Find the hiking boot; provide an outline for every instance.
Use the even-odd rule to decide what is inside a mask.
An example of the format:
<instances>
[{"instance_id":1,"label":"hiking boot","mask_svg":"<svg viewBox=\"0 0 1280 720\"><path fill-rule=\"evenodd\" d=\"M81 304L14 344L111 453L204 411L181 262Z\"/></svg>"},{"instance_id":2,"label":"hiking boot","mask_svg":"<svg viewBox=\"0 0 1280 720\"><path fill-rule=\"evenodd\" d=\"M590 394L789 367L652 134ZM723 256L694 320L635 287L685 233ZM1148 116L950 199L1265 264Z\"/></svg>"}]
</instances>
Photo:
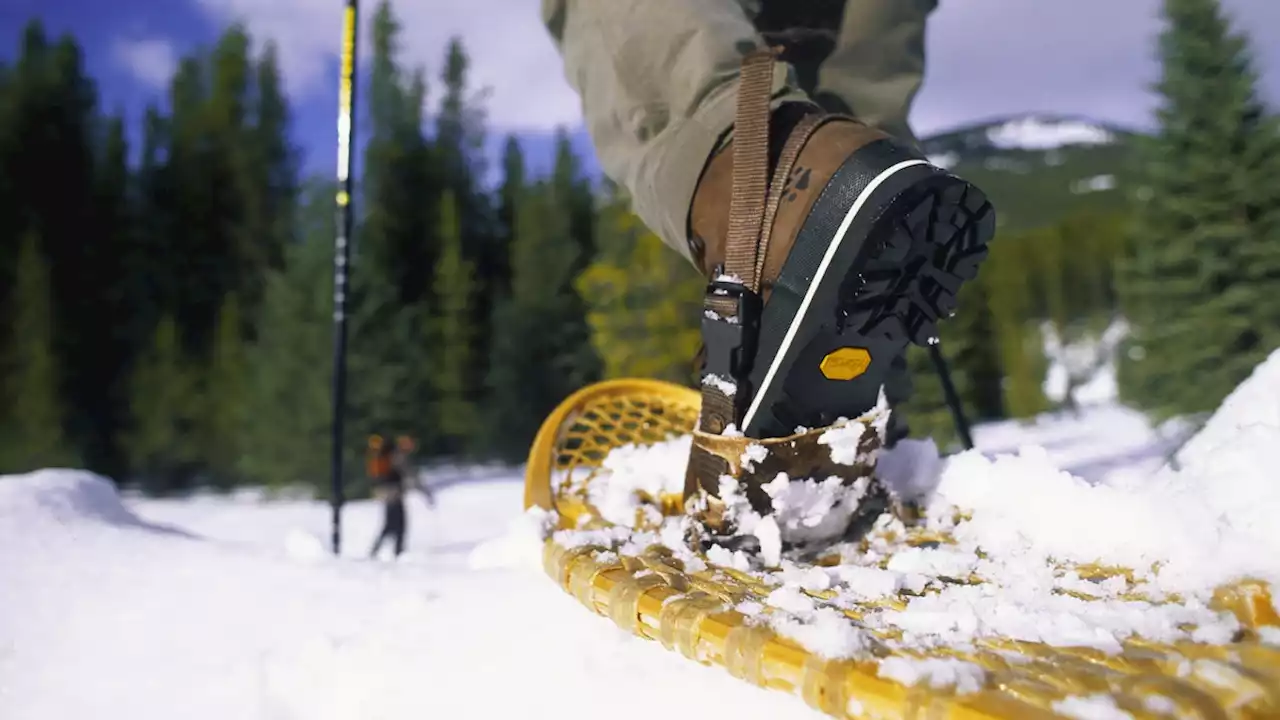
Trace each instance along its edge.
<instances>
[{"instance_id":1,"label":"hiking boot","mask_svg":"<svg viewBox=\"0 0 1280 720\"><path fill-rule=\"evenodd\" d=\"M737 467L724 452L706 452L708 434L760 439L782 438L861 416L876 407L890 369L901 369L908 343L926 346L937 342L937 321L954 314L961 284L975 277L994 232L995 214L985 195L973 185L932 164L915 149L854 119L797 102L769 111L772 52L758 52L744 60L737 119L731 140L708 159L690 208L691 250L710 280L704 308L703 408L691 458L686 496L696 484L714 497L721 474Z\"/></svg>"}]
</instances>

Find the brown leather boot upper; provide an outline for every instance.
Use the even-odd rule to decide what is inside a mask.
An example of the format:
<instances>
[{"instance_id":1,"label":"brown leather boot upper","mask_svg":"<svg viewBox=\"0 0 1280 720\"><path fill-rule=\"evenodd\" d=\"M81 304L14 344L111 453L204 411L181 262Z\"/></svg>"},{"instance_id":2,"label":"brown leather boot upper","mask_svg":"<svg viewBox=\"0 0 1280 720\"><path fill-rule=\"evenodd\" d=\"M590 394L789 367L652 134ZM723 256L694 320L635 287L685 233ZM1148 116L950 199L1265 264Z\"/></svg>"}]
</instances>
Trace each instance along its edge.
<instances>
[{"instance_id":1,"label":"brown leather boot upper","mask_svg":"<svg viewBox=\"0 0 1280 720\"><path fill-rule=\"evenodd\" d=\"M800 230L822 190L849 156L863 146L890 136L848 117L827 114L814 106L785 106L774 113L769 165L771 186L776 183L779 163L788 153L794 157L772 224L764 229L769 238L760 280L762 298L766 301ZM733 145L732 140L710 159L696 188L690 211L690 229L695 256L705 274L709 275L725 258L733 169ZM816 130L808 127L817 121Z\"/></svg>"}]
</instances>

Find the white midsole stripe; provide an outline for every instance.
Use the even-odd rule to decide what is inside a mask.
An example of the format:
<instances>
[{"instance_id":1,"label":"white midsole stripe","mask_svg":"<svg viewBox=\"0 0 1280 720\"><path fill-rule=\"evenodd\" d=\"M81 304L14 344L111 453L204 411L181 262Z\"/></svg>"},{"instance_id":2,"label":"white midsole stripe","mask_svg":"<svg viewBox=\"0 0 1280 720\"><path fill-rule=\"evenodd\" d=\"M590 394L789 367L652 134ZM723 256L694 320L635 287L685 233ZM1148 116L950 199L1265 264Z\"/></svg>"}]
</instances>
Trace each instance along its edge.
<instances>
[{"instance_id":1,"label":"white midsole stripe","mask_svg":"<svg viewBox=\"0 0 1280 720\"><path fill-rule=\"evenodd\" d=\"M890 177L906 168L928 163L921 159L912 159L893 165L874 178L859 195L846 214L826 252L806 292L801 305L792 322L780 346L760 387L755 391L753 400L744 417L742 428L748 427L758 411L762 400L775 377L781 364L797 334L799 326L806 313L820 283L824 277L854 218L860 211L875 190Z\"/></svg>"}]
</instances>

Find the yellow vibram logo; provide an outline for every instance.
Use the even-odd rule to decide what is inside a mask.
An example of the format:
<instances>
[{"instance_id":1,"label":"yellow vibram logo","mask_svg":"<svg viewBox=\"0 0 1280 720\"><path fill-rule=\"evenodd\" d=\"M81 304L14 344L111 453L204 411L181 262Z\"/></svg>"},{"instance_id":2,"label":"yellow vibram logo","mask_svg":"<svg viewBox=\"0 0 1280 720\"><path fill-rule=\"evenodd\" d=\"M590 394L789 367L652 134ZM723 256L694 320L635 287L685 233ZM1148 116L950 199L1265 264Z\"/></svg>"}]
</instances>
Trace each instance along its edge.
<instances>
[{"instance_id":1,"label":"yellow vibram logo","mask_svg":"<svg viewBox=\"0 0 1280 720\"><path fill-rule=\"evenodd\" d=\"M871 356L865 348L845 347L834 350L827 354L820 363L820 370L825 377L830 380L845 381L854 379L866 371L871 361Z\"/></svg>"}]
</instances>

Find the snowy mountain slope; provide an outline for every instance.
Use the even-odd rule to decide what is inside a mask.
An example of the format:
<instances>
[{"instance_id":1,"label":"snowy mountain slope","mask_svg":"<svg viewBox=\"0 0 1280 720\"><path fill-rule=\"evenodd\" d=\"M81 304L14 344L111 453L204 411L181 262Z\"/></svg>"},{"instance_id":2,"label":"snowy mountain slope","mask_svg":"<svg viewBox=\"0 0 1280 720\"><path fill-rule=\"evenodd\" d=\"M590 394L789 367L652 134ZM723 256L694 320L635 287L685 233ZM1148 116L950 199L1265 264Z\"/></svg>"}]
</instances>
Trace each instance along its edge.
<instances>
[{"instance_id":1,"label":"snowy mountain slope","mask_svg":"<svg viewBox=\"0 0 1280 720\"><path fill-rule=\"evenodd\" d=\"M932 155L957 153L969 160L1015 152L1050 152L1082 147L1108 146L1121 143L1133 133L1120 127L1077 117L1036 114L1029 114L988 120L924 138L922 142L923 149Z\"/></svg>"},{"instance_id":2,"label":"snowy mountain slope","mask_svg":"<svg viewBox=\"0 0 1280 720\"><path fill-rule=\"evenodd\" d=\"M373 504L353 503L345 512L345 553L339 560L325 554L329 509L318 502L217 498L174 500L119 499L106 480L79 472L52 470L0 479L0 718L7 720L92 717L112 720L261 718L266 719L585 717L652 718L654 705L642 701L649 688L665 687L689 716L749 718L819 717L794 698L751 687L715 669L701 667L653 643L623 635L606 620L591 615L549 581L538 567L541 546L520 521L521 482L515 477L457 484L442 490L434 512L413 497L410 507L411 556L395 565L362 561L380 520ZM1157 464L1159 440L1134 414L1105 405L1087 408L1082 416L1046 418L1026 426L1006 424L978 428L978 444L987 451L1013 451L1026 444L1045 445L1049 459L1011 465L1022 485L1044 482L1064 492L1053 467L1092 467L1118 484L1174 481L1145 474ZM1225 488L1229 472L1247 481L1216 501L1225 518L1280 511L1275 494L1251 497L1239 490L1264 482L1280 441L1280 354L1227 403L1199 441L1184 449L1184 463ZM1265 522L1244 530L1265 533Z\"/></svg>"},{"instance_id":3,"label":"snowy mountain slope","mask_svg":"<svg viewBox=\"0 0 1280 720\"><path fill-rule=\"evenodd\" d=\"M975 182L991 197L1001 217L1009 227L1032 227L1048 223L1079 209L1111 210L1120 207L1133 172L1130 164L1132 140L1137 136L1132 131L1082 118L1033 114L995 119L924 138L921 147L932 160Z\"/></svg>"}]
</instances>

